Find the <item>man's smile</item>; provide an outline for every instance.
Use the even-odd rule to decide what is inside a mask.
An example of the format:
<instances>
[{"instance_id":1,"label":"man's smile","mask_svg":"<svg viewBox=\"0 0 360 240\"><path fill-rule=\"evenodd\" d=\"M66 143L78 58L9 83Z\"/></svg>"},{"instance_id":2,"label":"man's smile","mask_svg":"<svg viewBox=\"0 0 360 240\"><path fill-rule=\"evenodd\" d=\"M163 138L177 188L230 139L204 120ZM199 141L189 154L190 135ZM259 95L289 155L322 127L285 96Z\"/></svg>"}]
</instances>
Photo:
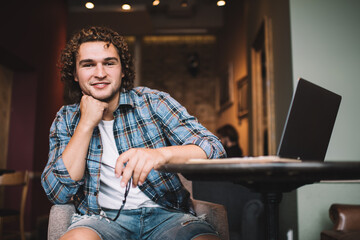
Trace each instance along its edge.
<instances>
[{"instance_id":1,"label":"man's smile","mask_svg":"<svg viewBox=\"0 0 360 240\"><path fill-rule=\"evenodd\" d=\"M97 82L89 84L95 88L100 89L104 88L109 85L111 84L108 82Z\"/></svg>"}]
</instances>

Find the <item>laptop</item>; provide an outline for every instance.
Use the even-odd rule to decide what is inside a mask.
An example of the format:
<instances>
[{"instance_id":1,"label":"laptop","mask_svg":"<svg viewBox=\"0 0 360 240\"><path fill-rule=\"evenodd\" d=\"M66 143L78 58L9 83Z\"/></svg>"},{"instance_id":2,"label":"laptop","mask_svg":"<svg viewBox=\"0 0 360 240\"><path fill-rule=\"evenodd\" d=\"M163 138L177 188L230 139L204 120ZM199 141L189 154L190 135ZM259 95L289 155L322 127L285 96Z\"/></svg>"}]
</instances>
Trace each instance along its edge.
<instances>
[{"instance_id":1,"label":"laptop","mask_svg":"<svg viewBox=\"0 0 360 240\"><path fill-rule=\"evenodd\" d=\"M271 156L249 157L212 160L191 159L186 163L225 163L224 160L230 163L245 162L289 162L293 161L297 162L302 161L324 161L326 153L341 101L341 96L324 88L319 86L304 79L300 78L291 102L280 143L277 152L277 156Z\"/></svg>"},{"instance_id":2,"label":"laptop","mask_svg":"<svg viewBox=\"0 0 360 240\"><path fill-rule=\"evenodd\" d=\"M298 82L296 90L292 100L278 150L277 155L281 158L299 159L303 161L309 160L324 161L337 115L341 100L341 96L304 79L300 78Z\"/></svg>"}]
</instances>

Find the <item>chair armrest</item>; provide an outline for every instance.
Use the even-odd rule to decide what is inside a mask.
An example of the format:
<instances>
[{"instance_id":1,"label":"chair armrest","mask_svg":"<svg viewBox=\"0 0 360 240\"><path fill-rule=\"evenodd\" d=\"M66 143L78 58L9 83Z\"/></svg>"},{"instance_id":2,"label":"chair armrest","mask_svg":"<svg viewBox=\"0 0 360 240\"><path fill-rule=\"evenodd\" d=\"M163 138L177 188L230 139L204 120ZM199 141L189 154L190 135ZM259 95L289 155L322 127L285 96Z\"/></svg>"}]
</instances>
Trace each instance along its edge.
<instances>
[{"instance_id":1,"label":"chair armrest","mask_svg":"<svg viewBox=\"0 0 360 240\"><path fill-rule=\"evenodd\" d=\"M66 232L68 227L69 227L72 215L75 213L75 208L73 204L71 203L67 203L69 204L57 205L53 205L50 210L49 220L48 233L48 240L57 240Z\"/></svg>"},{"instance_id":2,"label":"chair armrest","mask_svg":"<svg viewBox=\"0 0 360 240\"><path fill-rule=\"evenodd\" d=\"M222 240L228 240L229 238L229 230L228 223L227 212L224 206L219 204L193 199L194 210L198 216L205 215L208 222L215 227L220 236Z\"/></svg>"},{"instance_id":3,"label":"chair armrest","mask_svg":"<svg viewBox=\"0 0 360 240\"><path fill-rule=\"evenodd\" d=\"M360 205L340 204L332 204L329 210L329 214L330 218L334 224L333 230L337 230L360 230Z\"/></svg>"}]
</instances>

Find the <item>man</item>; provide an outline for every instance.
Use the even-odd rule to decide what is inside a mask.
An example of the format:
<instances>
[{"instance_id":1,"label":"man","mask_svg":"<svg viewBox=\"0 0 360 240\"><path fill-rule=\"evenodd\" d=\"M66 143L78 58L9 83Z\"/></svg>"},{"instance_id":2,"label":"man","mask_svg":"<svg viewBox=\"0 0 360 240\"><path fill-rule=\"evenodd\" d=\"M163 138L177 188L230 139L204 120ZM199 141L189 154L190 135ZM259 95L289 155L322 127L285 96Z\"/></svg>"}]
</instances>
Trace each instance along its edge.
<instances>
[{"instance_id":1,"label":"man","mask_svg":"<svg viewBox=\"0 0 360 240\"><path fill-rule=\"evenodd\" d=\"M49 199L55 204L63 204L73 200L78 213L73 216L71 225L61 239L199 239L220 239L213 228L202 219L195 216L188 193L184 188L176 174L160 172L155 169L166 163L181 163L190 158L219 158L225 155L224 149L218 139L200 124L177 102L165 93L142 87L133 88L134 73L132 61L126 42L118 33L106 28L91 27L82 30L73 36L62 53L60 66L63 80L69 96L76 103L63 106L58 113L50 129L50 146L48 162L42 175L42 185Z\"/></svg>"}]
</instances>

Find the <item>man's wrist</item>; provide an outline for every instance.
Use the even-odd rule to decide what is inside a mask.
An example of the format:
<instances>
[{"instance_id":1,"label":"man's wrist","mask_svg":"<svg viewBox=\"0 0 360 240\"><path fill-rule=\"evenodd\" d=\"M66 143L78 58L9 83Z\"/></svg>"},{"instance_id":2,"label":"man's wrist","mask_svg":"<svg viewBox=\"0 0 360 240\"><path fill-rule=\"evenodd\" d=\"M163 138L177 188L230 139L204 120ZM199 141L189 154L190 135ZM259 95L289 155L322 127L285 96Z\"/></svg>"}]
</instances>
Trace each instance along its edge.
<instances>
[{"instance_id":1,"label":"man's wrist","mask_svg":"<svg viewBox=\"0 0 360 240\"><path fill-rule=\"evenodd\" d=\"M163 159L161 163L159 164L165 164L169 163L172 158L173 158L173 154L170 147L162 147L157 149L159 152L163 157L162 159Z\"/></svg>"},{"instance_id":2,"label":"man's wrist","mask_svg":"<svg viewBox=\"0 0 360 240\"><path fill-rule=\"evenodd\" d=\"M94 124L81 119L80 119L79 123L76 129L78 129L82 132L91 132L91 134L96 126L95 124L94 126Z\"/></svg>"}]
</instances>

